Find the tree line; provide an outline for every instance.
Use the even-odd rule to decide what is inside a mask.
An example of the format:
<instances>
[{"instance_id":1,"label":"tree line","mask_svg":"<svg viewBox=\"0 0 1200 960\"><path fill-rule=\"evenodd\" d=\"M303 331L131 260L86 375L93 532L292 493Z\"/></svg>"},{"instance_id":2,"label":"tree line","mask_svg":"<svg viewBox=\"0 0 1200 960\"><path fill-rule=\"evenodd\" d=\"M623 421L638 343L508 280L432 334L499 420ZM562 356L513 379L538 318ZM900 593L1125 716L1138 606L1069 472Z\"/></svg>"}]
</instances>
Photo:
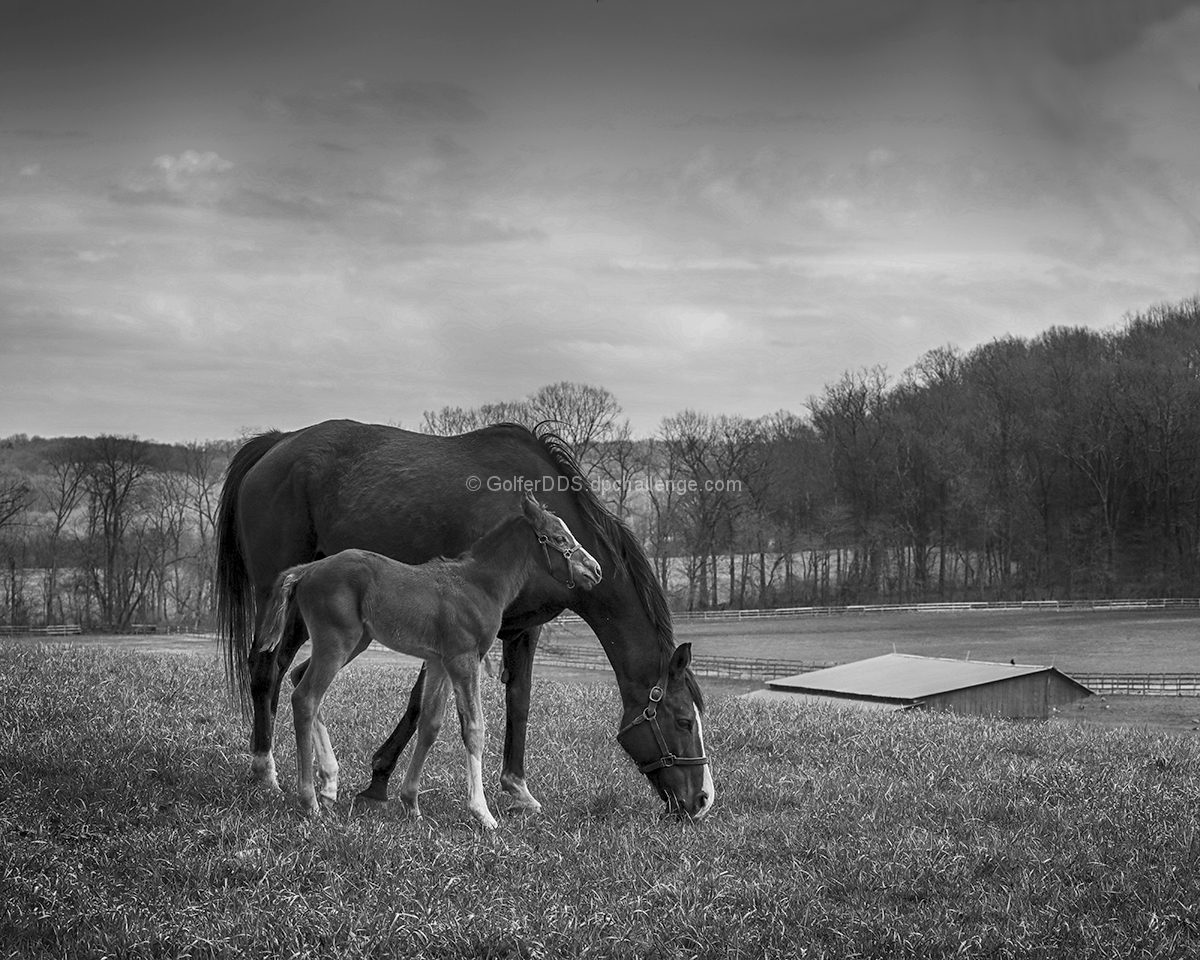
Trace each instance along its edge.
<instances>
[{"instance_id":1,"label":"tree line","mask_svg":"<svg viewBox=\"0 0 1200 960\"><path fill-rule=\"evenodd\" d=\"M932 349L895 380L882 367L849 371L795 412L783 411L756 418L684 410L663 419L651 436L636 436L615 397L601 386L554 383L521 400L426 412L417 430L454 434L499 421L545 423L573 447L598 495L640 536L676 609L976 599L1054 599L1200 595L1200 300L1146 310L1109 332L1059 326L1031 339L1004 337L965 352L950 346ZM0 451L0 550L6 558L2 619L10 623L75 622L123 629L144 621L205 628L212 620L215 507L233 440L166 446L123 437L35 440L8 437Z\"/></svg>"}]
</instances>

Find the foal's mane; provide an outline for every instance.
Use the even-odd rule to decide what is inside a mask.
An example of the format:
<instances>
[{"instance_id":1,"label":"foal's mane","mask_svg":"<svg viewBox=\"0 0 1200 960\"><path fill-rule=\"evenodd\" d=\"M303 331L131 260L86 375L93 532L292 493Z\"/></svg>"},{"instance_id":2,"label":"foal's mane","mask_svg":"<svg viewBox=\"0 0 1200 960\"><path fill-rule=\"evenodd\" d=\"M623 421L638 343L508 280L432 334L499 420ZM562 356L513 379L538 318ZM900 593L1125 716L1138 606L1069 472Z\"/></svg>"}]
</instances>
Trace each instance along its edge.
<instances>
[{"instance_id":1,"label":"foal's mane","mask_svg":"<svg viewBox=\"0 0 1200 960\"><path fill-rule=\"evenodd\" d=\"M584 521L616 564L617 572L630 579L643 609L651 621L665 665L675 650L675 642L669 607L666 596L642 546L627 525L609 511L596 495L571 448L566 441L549 427L550 421L540 421L531 432L555 467L571 480L570 488ZM686 683L698 708L703 709L702 694L689 669L685 674Z\"/></svg>"}]
</instances>

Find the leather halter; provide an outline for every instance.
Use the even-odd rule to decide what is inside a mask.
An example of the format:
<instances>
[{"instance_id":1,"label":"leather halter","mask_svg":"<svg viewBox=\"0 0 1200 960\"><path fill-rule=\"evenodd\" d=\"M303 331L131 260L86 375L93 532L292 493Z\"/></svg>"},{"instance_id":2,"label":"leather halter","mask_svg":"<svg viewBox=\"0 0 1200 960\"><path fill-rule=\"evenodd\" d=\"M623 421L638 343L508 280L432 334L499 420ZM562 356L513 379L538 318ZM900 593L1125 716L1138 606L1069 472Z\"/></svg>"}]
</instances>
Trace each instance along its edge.
<instances>
[{"instance_id":1,"label":"leather halter","mask_svg":"<svg viewBox=\"0 0 1200 960\"><path fill-rule=\"evenodd\" d=\"M666 675L660 682L650 689L647 706L634 719L619 730L617 737L619 744L624 735L643 722L648 723L657 742L661 754L659 759L638 765L639 772L645 774L669 767L678 766L704 765L710 763L706 756L692 757L680 757L673 754L666 742L657 718L657 706L663 698L666 685Z\"/></svg>"},{"instance_id":2,"label":"leather halter","mask_svg":"<svg viewBox=\"0 0 1200 960\"><path fill-rule=\"evenodd\" d=\"M548 547L552 546L562 554L567 563L567 579L564 584L570 589L574 589L576 585L571 575L570 559L574 552L581 548L577 542L573 547L563 548L552 542L546 534L538 534L538 542L542 545L545 555L548 572L551 578L557 580L554 574Z\"/></svg>"}]
</instances>

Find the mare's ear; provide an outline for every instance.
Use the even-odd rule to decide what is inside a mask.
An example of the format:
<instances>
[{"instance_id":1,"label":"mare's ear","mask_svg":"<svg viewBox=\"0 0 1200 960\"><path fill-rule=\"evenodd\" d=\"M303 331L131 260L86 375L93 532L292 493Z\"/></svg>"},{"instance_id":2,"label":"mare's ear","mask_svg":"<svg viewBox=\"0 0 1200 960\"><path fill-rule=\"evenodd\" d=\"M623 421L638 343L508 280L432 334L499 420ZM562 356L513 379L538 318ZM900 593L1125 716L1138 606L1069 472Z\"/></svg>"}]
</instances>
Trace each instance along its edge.
<instances>
[{"instance_id":1,"label":"mare's ear","mask_svg":"<svg viewBox=\"0 0 1200 960\"><path fill-rule=\"evenodd\" d=\"M676 647L670 661L669 668L669 676L673 678L680 676L690 664L691 660L691 642L685 642Z\"/></svg>"}]
</instances>

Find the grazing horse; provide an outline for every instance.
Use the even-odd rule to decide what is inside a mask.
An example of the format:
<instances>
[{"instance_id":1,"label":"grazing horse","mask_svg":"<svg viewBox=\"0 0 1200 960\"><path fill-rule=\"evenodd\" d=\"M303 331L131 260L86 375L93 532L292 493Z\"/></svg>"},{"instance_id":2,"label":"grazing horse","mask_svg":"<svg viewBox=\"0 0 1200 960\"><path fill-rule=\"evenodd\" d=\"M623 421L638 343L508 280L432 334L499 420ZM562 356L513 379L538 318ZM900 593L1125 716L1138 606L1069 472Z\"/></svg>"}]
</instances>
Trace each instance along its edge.
<instances>
[{"instance_id":1,"label":"grazing horse","mask_svg":"<svg viewBox=\"0 0 1200 960\"><path fill-rule=\"evenodd\" d=\"M294 622L273 651L255 649L251 640L263 633L269 597L276 578L285 569L356 546L411 564L460 554L510 510L510 490L533 490L569 527L606 572L603 581L588 592L569 579L564 563L535 571L505 611L499 634L503 647L501 678L506 685L506 722L501 786L517 807L539 810L525 780L525 748L534 652L541 626L567 608L577 613L596 634L615 674L622 703L618 740L670 810L696 820L710 812L716 796L703 742L701 693L690 668L690 645L676 646L665 595L636 537L600 503L567 446L550 432L505 423L452 437L429 436L392 427L332 420L290 433L271 432L251 438L237 451L228 468L219 508L217 577L220 638L233 688L252 715L252 771L260 783L278 789L271 746L281 678L306 638L302 622ZM385 799L387 782L420 712L422 672L410 698L408 712L372 760L373 779L364 796Z\"/></svg>"},{"instance_id":2,"label":"grazing horse","mask_svg":"<svg viewBox=\"0 0 1200 960\"><path fill-rule=\"evenodd\" d=\"M501 627L503 613L538 565L550 562L549 547L563 554L572 580L588 590L601 581L600 566L578 543L565 524L526 493L521 512L501 522L457 559L435 559L420 565L405 564L369 551L351 549L285 571L277 580L269 606L268 630L256 640L256 650L271 651L279 645L293 615L299 612L313 645L310 659L292 694L297 747L299 801L304 813L320 813L313 772L315 742L321 802L332 804L337 798L338 765L321 713L322 698L339 671L375 640L395 650L424 659L427 668L417 741L400 794L410 813L419 818L418 792L423 764L437 736L445 711L448 684L453 686L467 758L467 807L486 829L497 826L484 798L482 775L484 724L479 685L480 663Z\"/></svg>"}]
</instances>

